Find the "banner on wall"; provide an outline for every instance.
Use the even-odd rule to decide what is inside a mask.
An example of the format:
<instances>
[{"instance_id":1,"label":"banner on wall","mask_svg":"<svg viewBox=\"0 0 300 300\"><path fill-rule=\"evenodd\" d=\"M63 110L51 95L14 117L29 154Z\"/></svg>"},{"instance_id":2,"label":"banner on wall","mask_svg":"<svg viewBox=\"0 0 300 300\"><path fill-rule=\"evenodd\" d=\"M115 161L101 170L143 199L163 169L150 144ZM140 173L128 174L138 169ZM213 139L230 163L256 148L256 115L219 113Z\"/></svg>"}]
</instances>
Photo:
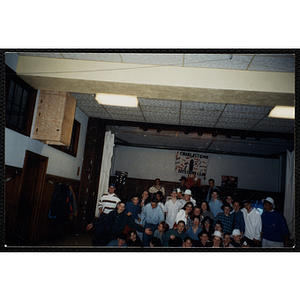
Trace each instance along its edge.
<instances>
[{"instance_id":1,"label":"banner on wall","mask_svg":"<svg viewBox=\"0 0 300 300\"><path fill-rule=\"evenodd\" d=\"M200 153L192 152L181 151L177 151L176 153L175 160L175 171L181 174L192 174L196 176L206 176L208 163L208 155Z\"/></svg>"},{"instance_id":2,"label":"banner on wall","mask_svg":"<svg viewBox=\"0 0 300 300\"><path fill-rule=\"evenodd\" d=\"M221 180L221 186L224 187L233 187L237 188L238 186L238 177L234 176L222 175Z\"/></svg>"}]
</instances>

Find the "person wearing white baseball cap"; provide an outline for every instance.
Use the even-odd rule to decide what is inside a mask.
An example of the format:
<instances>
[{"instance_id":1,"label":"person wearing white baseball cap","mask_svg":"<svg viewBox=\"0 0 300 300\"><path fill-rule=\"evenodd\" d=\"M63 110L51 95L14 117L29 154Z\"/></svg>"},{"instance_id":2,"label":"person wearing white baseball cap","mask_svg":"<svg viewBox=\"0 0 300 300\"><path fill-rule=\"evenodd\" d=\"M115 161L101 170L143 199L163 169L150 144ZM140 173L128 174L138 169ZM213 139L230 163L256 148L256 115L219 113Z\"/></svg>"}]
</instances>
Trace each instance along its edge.
<instances>
[{"instance_id":1,"label":"person wearing white baseball cap","mask_svg":"<svg viewBox=\"0 0 300 300\"><path fill-rule=\"evenodd\" d=\"M214 231L213 236L212 234L213 238L212 240L213 244L212 248L220 248L222 247L221 243L223 238L222 235L223 234L219 231Z\"/></svg>"},{"instance_id":2,"label":"person wearing white baseball cap","mask_svg":"<svg viewBox=\"0 0 300 300\"><path fill-rule=\"evenodd\" d=\"M284 216L280 213L274 210L275 206L273 198L269 197L262 199L264 206L264 211L262 215L262 247L288 247L289 243L289 231Z\"/></svg>"},{"instance_id":3,"label":"person wearing white baseball cap","mask_svg":"<svg viewBox=\"0 0 300 300\"><path fill-rule=\"evenodd\" d=\"M239 229L234 229L232 232L231 237L233 240L232 239L231 244L235 247L241 247L245 248L243 247L249 248L249 246L245 240L244 239Z\"/></svg>"},{"instance_id":4,"label":"person wearing white baseball cap","mask_svg":"<svg viewBox=\"0 0 300 300\"><path fill-rule=\"evenodd\" d=\"M196 199L195 201L192 197L192 193L190 189L186 189L184 193L184 199L186 203L188 202L192 202L194 207L195 205L196 207Z\"/></svg>"}]
</instances>

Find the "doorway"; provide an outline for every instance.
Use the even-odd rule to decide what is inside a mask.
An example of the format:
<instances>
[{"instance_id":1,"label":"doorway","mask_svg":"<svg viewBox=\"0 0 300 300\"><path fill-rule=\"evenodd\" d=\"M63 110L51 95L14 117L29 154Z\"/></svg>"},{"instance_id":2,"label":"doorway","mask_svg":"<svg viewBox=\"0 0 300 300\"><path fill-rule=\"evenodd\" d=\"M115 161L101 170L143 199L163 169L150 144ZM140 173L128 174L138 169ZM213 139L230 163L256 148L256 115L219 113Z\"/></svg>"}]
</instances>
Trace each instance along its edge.
<instances>
[{"instance_id":1,"label":"doorway","mask_svg":"<svg viewBox=\"0 0 300 300\"><path fill-rule=\"evenodd\" d=\"M45 157L27 150L25 156L23 170L18 194L18 198L15 216L12 230L15 235L15 240L18 245L26 245L31 243L35 240L38 223L39 212L42 199L42 194L48 162L48 157Z\"/></svg>"}]
</instances>

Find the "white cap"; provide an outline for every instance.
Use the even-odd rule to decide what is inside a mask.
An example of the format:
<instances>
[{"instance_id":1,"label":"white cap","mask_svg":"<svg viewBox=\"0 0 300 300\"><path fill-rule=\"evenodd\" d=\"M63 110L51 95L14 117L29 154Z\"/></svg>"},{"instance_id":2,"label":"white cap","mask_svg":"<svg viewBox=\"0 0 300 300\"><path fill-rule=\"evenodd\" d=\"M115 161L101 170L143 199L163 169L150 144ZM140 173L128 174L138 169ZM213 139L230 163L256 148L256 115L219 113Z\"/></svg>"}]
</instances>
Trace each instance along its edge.
<instances>
[{"instance_id":1,"label":"white cap","mask_svg":"<svg viewBox=\"0 0 300 300\"><path fill-rule=\"evenodd\" d=\"M187 189L188 190L185 190L184 194L191 195L192 195L192 194L191 190Z\"/></svg>"},{"instance_id":2,"label":"white cap","mask_svg":"<svg viewBox=\"0 0 300 300\"><path fill-rule=\"evenodd\" d=\"M233 236L236 236L240 235L241 237L241 233L239 229L234 229L231 235L231 238L233 238Z\"/></svg>"},{"instance_id":3,"label":"white cap","mask_svg":"<svg viewBox=\"0 0 300 300\"><path fill-rule=\"evenodd\" d=\"M266 199L262 199L263 204L265 200L266 201L272 204L273 206L273 208L275 208L274 201L271 197L267 197Z\"/></svg>"},{"instance_id":4,"label":"white cap","mask_svg":"<svg viewBox=\"0 0 300 300\"><path fill-rule=\"evenodd\" d=\"M222 239L222 233L219 231L214 231L214 234L211 236L216 236Z\"/></svg>"}]
</instances>

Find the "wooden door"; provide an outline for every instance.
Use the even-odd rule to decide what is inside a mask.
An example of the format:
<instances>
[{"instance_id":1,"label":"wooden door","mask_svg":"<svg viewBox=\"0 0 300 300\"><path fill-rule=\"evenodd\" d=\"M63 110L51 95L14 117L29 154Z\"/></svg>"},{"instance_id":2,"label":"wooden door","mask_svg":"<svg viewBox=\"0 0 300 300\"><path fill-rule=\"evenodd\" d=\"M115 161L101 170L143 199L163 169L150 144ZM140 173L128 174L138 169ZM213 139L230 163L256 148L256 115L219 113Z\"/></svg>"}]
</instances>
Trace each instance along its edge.
<instances>
[{"instance_id":1,"label":"wooden door","mask_svg":"<svg viewBox=\"0 0 300 300\"><path fill-rule=\"evenodd\" d=\"M13 232L17 235L19 244L23 242L25 244L33 242L35 238L38 224L38 218L40 207L42 200L42 195L48 161L48 158L37 154L30 151L26 151L21 181L18 196L17 208L13 226Z\"/></svg>"}]
</instances>

